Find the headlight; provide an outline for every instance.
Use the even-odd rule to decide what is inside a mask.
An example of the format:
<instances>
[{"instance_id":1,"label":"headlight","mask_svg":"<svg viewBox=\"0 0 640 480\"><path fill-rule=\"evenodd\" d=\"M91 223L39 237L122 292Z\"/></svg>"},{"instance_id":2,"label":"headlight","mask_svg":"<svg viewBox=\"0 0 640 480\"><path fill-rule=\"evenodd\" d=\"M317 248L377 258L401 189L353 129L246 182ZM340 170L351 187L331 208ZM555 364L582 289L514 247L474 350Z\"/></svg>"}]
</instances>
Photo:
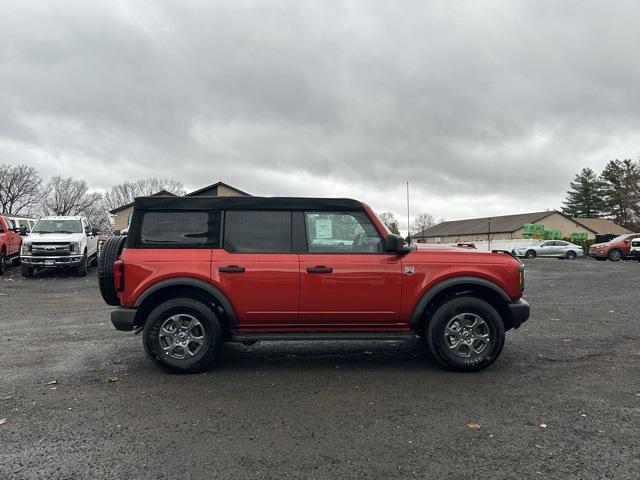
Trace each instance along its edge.
<instances>
[{"instance_id":1,"label":"headlight","mask_svg":"<svg viewBox=\"0 0 640 480\"><path fill-rule=\"evenodd\" d=\"M32 244L23 242L21 248L21 255L29 255L31 252L31 245Z\"/></svg>"},{"instance_id":2,"label":"headlight","mask_svg":"<svg viewBox=\"0 0 640 480\"><path fill-rule=\"evenodd\" d=\"M74 253L80 253L81 243L79 242L71 242L70 245L70 251Z\"/></svg>"}]
</instances>

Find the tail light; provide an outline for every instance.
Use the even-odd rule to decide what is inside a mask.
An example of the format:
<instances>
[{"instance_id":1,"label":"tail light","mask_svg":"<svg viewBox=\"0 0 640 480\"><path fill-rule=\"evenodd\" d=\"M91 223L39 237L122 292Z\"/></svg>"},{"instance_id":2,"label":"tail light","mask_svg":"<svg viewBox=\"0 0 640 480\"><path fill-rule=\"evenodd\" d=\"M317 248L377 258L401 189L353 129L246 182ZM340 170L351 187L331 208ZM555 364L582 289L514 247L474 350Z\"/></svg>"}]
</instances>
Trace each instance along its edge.
<instances>
[{"instance_id":1,"label":"tail light","mask_svg":"<svg viewBox=\"0 0 640 480\"><path fill-rule=\"evenodd\" d=\"M525 286L525 276L526 278L525 270L525 266L524 264L520 264L519 269L519 275L520 289L523 293L524 292Z\"/></svg>"},{"instance_id":2,"label":"tail light","mask_svg":"<svg viewBox=\"0 0 640 480\"><path fill-rule=\"evenodd\" d=\"M120 292L124 291L124 261L120 260L116 260L114 263L114 284L116 292Z\"/></svg>"}]
</instances>

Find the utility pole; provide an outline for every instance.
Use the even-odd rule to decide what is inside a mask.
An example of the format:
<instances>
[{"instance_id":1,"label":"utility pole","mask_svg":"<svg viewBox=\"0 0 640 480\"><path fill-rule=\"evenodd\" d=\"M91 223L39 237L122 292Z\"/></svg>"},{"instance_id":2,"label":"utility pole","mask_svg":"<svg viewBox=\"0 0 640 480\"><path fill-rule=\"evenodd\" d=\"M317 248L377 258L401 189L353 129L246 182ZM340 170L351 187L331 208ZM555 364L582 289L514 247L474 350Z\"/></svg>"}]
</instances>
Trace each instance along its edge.
<instances>
[{"instance_id":1,"label":"utility pole","mask_svg":"<svg viewBox=\"0 0 640 480\"><path fill-rule=\"evenodd\" d=\"M408 244L411 244L410 222L410 214L409 193L409 183L407 180L406 185L407 205L407 224L408 228L407 232L408 232L407 238Z\"/></svg>"},{"instance_id":2,"label":"utility pole","mask_svg":"<svg viewBox=\"0 0 640 480\"><path fill-rule=\"evenodd\" d=\"M491 217L489 217L488 220L488 250L491 251Z\"/></svg>"}]
</instances>

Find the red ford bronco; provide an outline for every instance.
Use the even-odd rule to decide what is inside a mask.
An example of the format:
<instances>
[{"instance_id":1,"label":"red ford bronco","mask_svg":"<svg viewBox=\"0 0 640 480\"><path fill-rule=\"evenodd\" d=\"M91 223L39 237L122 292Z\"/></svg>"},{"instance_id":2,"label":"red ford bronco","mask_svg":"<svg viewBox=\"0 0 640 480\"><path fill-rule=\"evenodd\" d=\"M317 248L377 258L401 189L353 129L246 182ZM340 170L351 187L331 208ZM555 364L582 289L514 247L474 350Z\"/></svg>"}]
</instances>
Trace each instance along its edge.
<instances>
[{"instance_id":1,"label":"red ford bronco","mask_svg":"<svg viewBox=\"0 0 640 480\"><path fill-rule=\"evenodd\" d=\"M529 316L529 304L521 298L524 287L524 266L507 252L485 252L467 248L405 244L401 237L389 233L367 205L350 199L226 197L145 197L136 199L128 235L111 237L103 247L99 268L99 286L106 303L119 307L111 312L111 320L117 330L143 332L143 346L153 362L168 370L187 373L206 370L219 354L224 341L341 340L390 340L424 338L435 359L450 370L475 371L485 368L497 358L503 347L506 330L519 327Z\"/></svg>"}]
</instances>

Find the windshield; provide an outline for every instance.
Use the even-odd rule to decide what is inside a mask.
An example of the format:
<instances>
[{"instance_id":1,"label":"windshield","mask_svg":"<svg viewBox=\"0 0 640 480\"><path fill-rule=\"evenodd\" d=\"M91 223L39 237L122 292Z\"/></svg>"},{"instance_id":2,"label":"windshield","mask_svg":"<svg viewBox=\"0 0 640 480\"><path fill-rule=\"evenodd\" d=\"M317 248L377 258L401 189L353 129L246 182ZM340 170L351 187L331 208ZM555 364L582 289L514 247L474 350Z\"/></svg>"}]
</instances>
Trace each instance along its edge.
<instances>
[{"instance_id":1,"label":"windshield","mask_svg":"<svg viewBox=\"0 0 640 480\"><path fill-rule=\"evenodd\" d=\"M38 221L33 229L32 233L81 233L83 232L81 220L58 220L44 219Z\"/></svg>"},{"instance_id":2,"label":"windshield","mask_svg":"<svg viewBox=\"0 0 640 480\"><path fill-rule=\"evenodd\" d=\"M623 235L621 235L610 240L608 241L611 242L619 242L624 240L628 238L626 237L631 237L634 235L625 234Z\"/></svg>"}]
</instances>

